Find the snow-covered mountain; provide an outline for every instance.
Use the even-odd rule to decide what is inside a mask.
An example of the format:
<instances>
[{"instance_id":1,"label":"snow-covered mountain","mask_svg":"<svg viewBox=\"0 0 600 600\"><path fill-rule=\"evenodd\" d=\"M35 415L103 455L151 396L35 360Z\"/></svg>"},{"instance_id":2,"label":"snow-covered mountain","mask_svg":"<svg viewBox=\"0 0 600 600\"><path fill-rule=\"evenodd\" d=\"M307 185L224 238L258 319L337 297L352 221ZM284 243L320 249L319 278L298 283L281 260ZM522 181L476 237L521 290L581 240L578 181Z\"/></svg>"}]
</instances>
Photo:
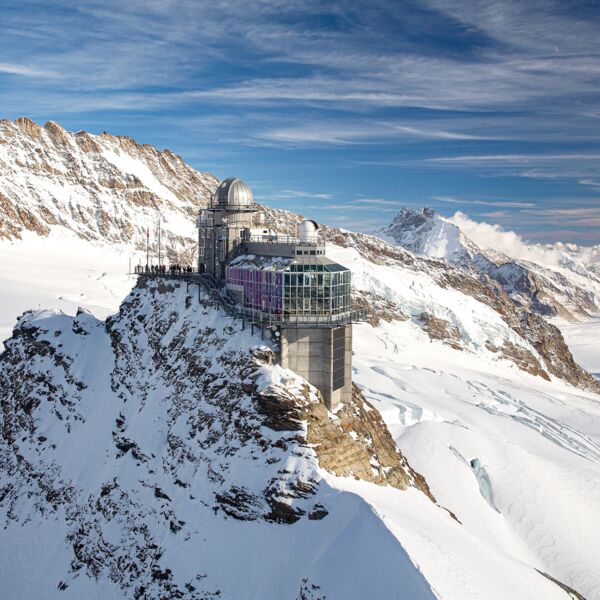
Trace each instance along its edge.
<instances>
[{"instance_id":1,"label":"snow-covered mountain","mask_svg":"<svg viewBox=\"0 0 600 600\"><path fill-rule=\"evenodd\" d=\"M146 287L125 274L129 262L142 258L147 226L152 227L160 205L166 244L173 255L191 257L194 241L193 218L218 181L194 170L172 155L121 137L68 133L51 123L42 128L22 119L0 124L0 190L7 227L0 245L1 324L9 338L0 357L0 523L0 579L13 598L328 598L548 599L598 598L597 556L600 552L600 398L598 381L576 364L559 330L545 319L532 301L471 264L478 247L447 220L443 254L378 238L323 225L330 256L352 269L356 301L368 311L369 321L354 328L354 405L334 416L326 413L305 381L273 364L272 349L210 304L198 289L158 281ZM267 224L293 234L301 216L259 205ZM84 206L91 194L111 218L105 230ZM561 292L577 306L579 294L571 267ZM127 182L153 196L149 207L134 204ZM411 240L436 238L415 224ZM85 154L75 139L91 139L97 149ZM11 331L17 313L40 306L24 315ZM437 219L424 213L421 227ZM64 146L51 138L63 131ZM105 152L121 158L105 162Z\"/></svg>"},{"instance_id":2,"label":"snow-covered mountain","mask_svg":"<svg viewBox=\"0 0 600 600\"><path fill-rule=\"evenodd\" d=\"M429 207L418 211L404 207L381 233L392 242L418 254L443 259L460 268L489 276L500 284L514 301L527 308L545 316L557 316L570 319L585 317L600 311L600 247L581 248L573 244L526 244L514 234L500 233L497 227L484 224L475 224L459 214L452 218L444 218Z\"/></svg>"},{"instance_id":3,"label":"snow-covered mountain","mask_svg":"<svg viewBox=\"0 0 600 600\"><path fill-rule=\"evenodd\" d=\"M273 364L273 352L239 324L226 321L212 305L210 298L181 284L152 283L135 289L106 324L82 310L75 318L49 311L22 316L0 360L0 387L3 403L1 456L3 517L2 578L5 597L57 597L213 598L301 597L302 591L323 597L336 590L367 595L370 589L381 598L388 581L401 576L409 598L434 598L427 583L392 535L382 527L365 503L335 492L320 477L317 459L336 473L384 483L401 490L414 485L429 493L425 483L406 463L381 420L356 391L354 403L332 421L310 385ZM345 538L364 535L364 547L345 544ZM356 575L354 582L344 576L348 569Z\"/></svg>"},{"instance_id":4,"label":"snow-covered mountain","mask_svg":"<svg viewBox=\"0 0 600 600\"><path fill-rule=\"evenodd\" d=\"M0 501L3 528L0 569L4 593L11 598L397 598L414 600L440 598L568 598L564 580L589 594L598 585L595 561L598 492L584 478L598 475L600 444L586 434L600 414L589 396L527 376L498 383L496 366L481 372L476 359L454 365L456 350L440 345L432 361L429 339L408 321L359 328L356 365L358 389L353 404L333 417L318 401L313 389L292 373L273 364L273 352L246 328L224 317L198 289L161 281L135 288L116 315L102 323L84 310L72 318L52 310L23 315L0 359L2 414ZM382 412L397 441L429 473L423 479L400 454L375 408ZM550 392L562 390L559 403Z\"/></svg>"},{"instance_id":5,"label":"snow-covered mountain","mask_svg":"<svg viewBox=\"0 0 600 600\"><path fill-rule=\"evenodd\" d=\"M194 220L199 208L206 206L218 182L214 176L192 169L178 156L168 150L158 151L153 146L137 144L132 138L107 134L91 135L84 131L70 133L54 122L48 122L42 127L25 117L13 121L0 120L0 238L17 239L29 230L46 237L56 225L67 228L83 239L103 242L132 244L140 248L145 248L147 229L155 229L160 214L164 223L165 245L171 252L183 249L188 241L194 237Z\"/></svg>"}]
</instances>

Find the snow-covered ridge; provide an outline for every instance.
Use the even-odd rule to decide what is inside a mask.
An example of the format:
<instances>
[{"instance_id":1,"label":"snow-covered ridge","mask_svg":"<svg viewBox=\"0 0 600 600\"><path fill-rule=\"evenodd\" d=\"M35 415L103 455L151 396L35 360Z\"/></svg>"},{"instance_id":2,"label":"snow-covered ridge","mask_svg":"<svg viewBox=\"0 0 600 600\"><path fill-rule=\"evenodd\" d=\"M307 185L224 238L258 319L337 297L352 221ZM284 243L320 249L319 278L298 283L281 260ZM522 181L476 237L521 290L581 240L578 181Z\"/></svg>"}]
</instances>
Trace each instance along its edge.
<instances>
[{"instance_id":1,"label":"snow-covered ridge","mask_svg":"<svg viewBox=\"0 0 600 600\"><path fill-rule=\"evenodd\" d=\"M429 587L398 542L359 499L335 492L322 478L316 458L326 440L335 440L336 458L328 447L322 464L351 476L368 476L379 462L379 476L401 492L414 476L398 453L383 423L377 427L372 406L359 434L343 433L306 382L272 363L272 351L260 345L260 338L216 310L198 289L160 281L135 289L115 316L103 323L82 309L74 318L53 310L24 314L0 359L0 392L3 400L0 424L0 520L4 530L0 553L0 577L8 597L197 598L295 598L306 587L329 597L345 590L345 597L364 598L370 588L382 594L398 568L403 572L405 598L434 599ZM343 541L357 527L362 528L366 546L350 547ZM339 583L349 568L359 578L352 583ZM385 453L379 441L387 435L393 451ZM447 513L426 499L433 509L449 520ZM362 434L370 439L363 447L358 440Z\"/></svg>"},{"instance_id":2,"label":"snow-covered ridge","mask_svg":"<svg viewBox=\"0 0 600 600\"><path fill-rule=\"evenodd\" d=\"M167 150L161 152L148 145L141 145L130 138L113 136L109 134L93 135L83 131L74 133L68 132L55 122L48 122L42 127L27 118L20 118L13 122L3 119L0 123L0 238L14 239L21 237L24 231L34 231L40 235L48 235L52 226L59 225L71 230L84 239L114 243L128 243L141 248L145 247L147 229L155 229L159 211L162 216L166 247L174 251L183 251L194 234L194 219L199 207L205 207L218 182L212 175L201 173L187 166L180 157Z\"/></svg>"}]
</instances>

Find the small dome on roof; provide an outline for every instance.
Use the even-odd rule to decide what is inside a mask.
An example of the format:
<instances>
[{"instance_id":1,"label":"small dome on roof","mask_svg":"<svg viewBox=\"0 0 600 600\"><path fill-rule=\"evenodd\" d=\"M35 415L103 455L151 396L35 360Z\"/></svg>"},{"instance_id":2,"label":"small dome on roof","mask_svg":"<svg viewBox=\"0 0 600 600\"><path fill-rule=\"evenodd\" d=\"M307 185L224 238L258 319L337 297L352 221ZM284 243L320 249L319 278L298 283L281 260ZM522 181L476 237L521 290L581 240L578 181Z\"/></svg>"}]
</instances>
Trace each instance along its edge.
<instances>
[{"instance_id":1,"label":"small dome on roof","mask_svg":"<svg viewBox=\"0 0 600 600\"><path fill-rule=\"evenodd\" d=\"M229 206L233 207L240 206L250 206L253 202L253 195L249 186L239 179L234 177L230 177L222 181L215 193L214 200L216 206L224 207Z\"/></svg>"},{"instance_id":2,"label":"small dome on roof","mask_svg":"<svg viewBox=\"0 0 600 600\"><path fill-rule=\"evenodd\" d=\"M303 220L299 227L299 233L300 241L305 242L316 242L317 238L317 232L319 228L318 224L313 220Z\"/></svg>"}]
</instances>

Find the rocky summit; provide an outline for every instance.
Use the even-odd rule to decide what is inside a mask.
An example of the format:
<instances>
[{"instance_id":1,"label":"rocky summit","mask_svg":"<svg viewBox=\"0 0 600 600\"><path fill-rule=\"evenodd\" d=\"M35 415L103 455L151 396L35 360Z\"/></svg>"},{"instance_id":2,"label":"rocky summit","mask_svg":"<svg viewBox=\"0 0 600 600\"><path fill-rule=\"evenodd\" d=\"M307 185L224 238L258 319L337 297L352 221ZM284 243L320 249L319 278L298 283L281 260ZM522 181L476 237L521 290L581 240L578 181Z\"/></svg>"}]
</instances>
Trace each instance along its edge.
<instances>
[{"instance_id":1,"label":"rocky summit","mask_svg":"<svg viewBox=\"0 0 600 600\"><path fill-rule=\"evenodd\" d=\"M459 221L443 217L430 208L425 208L420 211L405 207L396 215L391 224L381 230L382 235L392 242L417 254L442 259L462 270L471 272L481 277L486 276L499 283L514 302L528 310L547 317L557 316L569 319L583 318L600 311L600 270L594 257L599 249L580 248L572 244L527 245L521 242L512 251L510 244L506 244L500 249L494 247L492 242L485 242L485 234L480 234L477 241L469 237L469 233L462 230Z\"/></svg>"}]
</instances>

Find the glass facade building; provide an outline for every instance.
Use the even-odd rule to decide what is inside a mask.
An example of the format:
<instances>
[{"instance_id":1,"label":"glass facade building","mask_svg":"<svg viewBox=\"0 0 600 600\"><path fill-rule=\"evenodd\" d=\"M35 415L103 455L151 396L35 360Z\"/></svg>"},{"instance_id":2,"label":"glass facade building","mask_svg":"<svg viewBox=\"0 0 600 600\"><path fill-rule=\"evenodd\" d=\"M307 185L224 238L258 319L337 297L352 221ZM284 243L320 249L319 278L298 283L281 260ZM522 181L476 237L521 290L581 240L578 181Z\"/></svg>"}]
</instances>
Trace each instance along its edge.
<instances>
[{"instance_id":1,"label":"glass facade building","mask_svg":"<svg viewBox=\"0 0 600 600\"><path fill-rule=\"evenodd\" d=\"M265 313L265 318L296 318L300 320L316 320L335 319L350 312L351 308L350 301L351 271L323 257L309 264L299 264L292 261L286 265L277 265L275 270L244 266L227 266L226 277L228 289L233 292L244 309Z\"/></svg>"}]
</instances>

